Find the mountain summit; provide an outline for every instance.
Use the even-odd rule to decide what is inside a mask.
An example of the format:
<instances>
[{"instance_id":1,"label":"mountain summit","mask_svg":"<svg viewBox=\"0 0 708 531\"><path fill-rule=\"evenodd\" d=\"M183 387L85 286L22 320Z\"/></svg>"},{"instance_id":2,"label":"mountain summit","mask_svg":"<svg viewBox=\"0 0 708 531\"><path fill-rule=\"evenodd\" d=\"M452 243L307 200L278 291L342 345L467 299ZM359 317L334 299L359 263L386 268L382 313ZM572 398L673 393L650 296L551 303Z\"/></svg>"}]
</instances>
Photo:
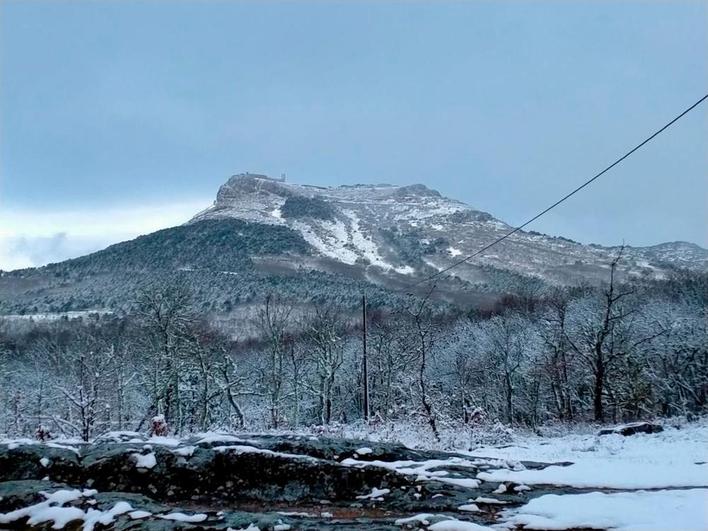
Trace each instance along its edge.
<instances>
[{"instance_id":1,"label":"mountain summit","mask_svg":"<svg viewBox=\"0 0 708 531\"><path fill-rule=\"evenodd\" d=\"M231 177L219 190L213 206L195 216L191 222L233 218L256 223L285 226L301 234L325 268L328 261L361 266L373 271L412 276L434 273L471 254L508 232L512 227L488 213L476 209L460 201L448 198L422 184L399 186L385 184L327 187L293 184L258 174L243 173ZM561 237L554 237L534 232L520 231L473 261L455 269L454 274L469 282L485 282L485 277L479 266L486 266L542 278L553 283L572 284L582 280L596 281L606 277L608 265L617 253L617 248L583 244ZM675 242L649 247L629 247L625 250L624 273L631 275L662 277L672 266L701 269L708 268L708 251L694 244Z\"/></svg>"},{"instance_id":2,"label":"mountain summit","mask_svg":"<svg viewBox=\"0 0 708 531\"><path fill-rule=\"evenodd\" d=\"M434 255L439 252L454 256L461 253L444 236L459 222L486 222L506 227L486 213L475 210L461 202L446 198L423 185L397 186L384 184L325 187L291 184L264 176L245 173L233 176L220 188L214 205L193 218L192 223L208 219L234 218L257 223L287 226L299 233L311 245L317 256L350 265L356 264L375 267L382 271L410 275L426 266L425 256L434 260Z\"/></svg>"}]
</instances>

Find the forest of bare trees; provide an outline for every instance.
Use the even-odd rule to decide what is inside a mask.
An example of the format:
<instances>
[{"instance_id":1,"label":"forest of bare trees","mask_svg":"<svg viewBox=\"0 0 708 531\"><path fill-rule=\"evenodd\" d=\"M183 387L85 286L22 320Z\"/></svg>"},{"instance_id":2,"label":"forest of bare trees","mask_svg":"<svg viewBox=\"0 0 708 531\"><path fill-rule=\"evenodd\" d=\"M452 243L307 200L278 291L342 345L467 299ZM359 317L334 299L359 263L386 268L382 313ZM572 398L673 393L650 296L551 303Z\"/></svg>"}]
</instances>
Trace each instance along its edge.
<instances>
[{"instance_id":1,"label":"forest of bare trees","mask_svg":"<svg viewBox=\"0 0 708 531\"><path fill-rule=\"evenodd\" d=\"M665 280L619 283L614 276L616 262L610 266L605 286L538 289L506 296L492 310L464 312L434 303L430 297L414 297L397 308L371 308L368 315L368 375L371 422L419 421L436 439L444 428L470 428L489 422L535 427L548 422L613 422L660 416L701 414L708 400L708 277L682 271ZM361 320L332 304L301 305L266 293L252 320L255 334L217 327L201 314L187 284L166 282L144 289L130 313L48 321L0 320L0 434L31 436L40 428L53 434L88 439L110 430L146 430L152 418L162 414L173 434L216 429L295 429L306 426L361 422L363 413L362 342Z\"/></svg>"}]
</instances>

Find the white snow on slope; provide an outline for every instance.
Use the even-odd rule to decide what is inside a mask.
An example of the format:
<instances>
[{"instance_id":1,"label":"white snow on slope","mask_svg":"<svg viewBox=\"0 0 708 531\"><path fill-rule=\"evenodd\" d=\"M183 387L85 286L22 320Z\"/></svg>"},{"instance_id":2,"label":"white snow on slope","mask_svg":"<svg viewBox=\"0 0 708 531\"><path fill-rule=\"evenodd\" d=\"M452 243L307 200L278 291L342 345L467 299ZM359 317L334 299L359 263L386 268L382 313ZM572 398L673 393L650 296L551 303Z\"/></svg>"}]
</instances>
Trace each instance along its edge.
<instances>
[{"instance_id":1,"label":"white snow on slope","mask_svg":"<svg viewBox=\"0 0 708 531\"><path fill-rule=\"evenodd\" d=\"M651 488L690 487L708 487L708 464L686 464L682 466L624 462L617 462L610 466L601 467L593 460L586 460L567 466L551 466L541 470L525 470L517 471L501 469L478 473L477 478L485 481L502 482L511 481L515 483L531 485L545 484L569 486L580 488L642 489Z\"/></svg>"},{"instance_id":2,"label":"white snow on slope","mask_svg":"<svg viewBox=\"0 0 708 531\"><path fill-rule=\"evenodd\" d=\"M466 454L493 458L547 462L551 463L565 461L577 462L587 460L591 460L604 463L617 461L656 464L672 464L680 466L686 463L708 462L708 417L697 422L683 424L680 428L664 425L664 432L653 434L639 434L627 437L617 435L595 436L597 429L593 427L591 433L578 431L561 436L538 436L528 432L520 432L513 442L502 447L488 446L479 446Z\"/></svg>"},{"instance_id":3,"label":"white snow on slope","mask_svg":"<svg viewBox=\"0 0 708 531\"><path fill-rule=\"evenodd\" d=\"M568 467L552 466L542 470L495 470L479 473L478 479L493 481L511 481L528 484L550 484L597 488L635 489L681 487L708 487L708 465L699 463L708 463L708 420L703 420L697 423L688 424L679 429L667 425L664 432L653 434L639 434L628 437L617 435L572 434L561 437L537 437L525 435L522 443L507 445L503 448L483 447L468 453L475 456L547 462L569 461L574 463Z\"/></svg>"},{"instance_id":4,"label":"white snow on slope","mask_svg":"<svg viewBox=\"0 0 708 531\"><path fill-rule=\"evenodd\" d=\"M291 222L292 228L300 232L304 239L321 254L328 257L346 264L353 265L361 258L366 259L372 265L387 271L394 271L400 274L413 274L416 270L409 265L397 267L387 261L381 256L379 248L369 235L362 230L360 217L352 210L342 210L347 219L337 219L333 221L314 220L304 221L296 220Z\"/></svg>"},{"instance_id":5,"label":"white snow on slope","mask_svg":"<svg viewBox=\"0 0 708 531\"><path fill-rule=\"evenodd\" d=\"M636 492L608 493L597 492L573 495L545 495L532 500L521 508L505 513L507 524L537 530L563 530L580 528L601 529L610 529L614 531L666 531L670 530L693 531L702 531L708 528L708 489L641 491Z\"/></svg>"},{"instance_id":6,"label":"white snow on slope","mask_svg":"<svg viewBox=\"0 0 708 531\"><path fill-rule=\"evenodd\" d=\"M299 231L307 242L323 255L347 264L355 264L358 254L345 246L349 241L346 228L342 222L338 220L335 223L322 221L310 224L299 221L292 222L292 228ZM319 235L312 230L315 225L319 228Z\"/></svg>"},{"instance_id":7,"label":"white snow on slope","mask_svg":"<svg viewBox=\"0 0 708 531\"><path fill-rule=\"evenodd\" d=\"M394 266L384 260L381 256L378 248L371 238L366 236L361 229L359 217L353 211L347 210L342 211L351 221L351 242L364 258L368 259L372 265L380 267L385 270L395 269Z\"/></svg>"}]
</instances>

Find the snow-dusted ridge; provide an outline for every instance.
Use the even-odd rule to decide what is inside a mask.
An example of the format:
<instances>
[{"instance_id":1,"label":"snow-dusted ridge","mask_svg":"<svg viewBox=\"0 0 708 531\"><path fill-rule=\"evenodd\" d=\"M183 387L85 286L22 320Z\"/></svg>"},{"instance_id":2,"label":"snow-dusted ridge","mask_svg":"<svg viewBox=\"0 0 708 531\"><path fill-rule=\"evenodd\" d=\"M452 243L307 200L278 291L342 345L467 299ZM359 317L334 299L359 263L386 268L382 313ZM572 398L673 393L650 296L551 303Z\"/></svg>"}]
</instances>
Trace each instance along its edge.
<instances>
[{"instance_id":1,"label":"snow-dusted ridge","mask_svg":"<svg viewBox=\"0 0 708 531\"><path fill-rule=\"evenodd\" d=\"M295 184L261 175L245 173L232 176L219 190L214 205L193 217L192 222L208 219L235 218L253 222L286 226L300 233L311 246L316 256L344 264L373 268L383 272L404 275L429 274L473 253L510 230L510 226L488 214L456 200L445 197L423 185L352 185L329 187ZM604 280L607 274L607 266L618 252L618 248L582 244L563 238L522 231L495 247L493 251L475 259L474 263L455 269L453 274L472 282L481 281L476 266L487 265L545 279L559 284ZM626 247L622 269L628 275L663 278L671 266L708 270L708 250L686 242L671 242L648 247ZM331 215L325 218L305 215L295 217L284 215L283 205L295 198L323 201L331 210Z\"/></svg>"},{"instance_id":2,"label":"snow-dusted ridge","mask_svg":"<svg viewBox=\"0 0 708 531\"><path fill-rule=\"evenodd\" d=\"M442 218L458 212L477 212L462 203L445 198L423 186L364 185L329 187L291 184L254 174L240 174L232 177L220 188L213 206L193 217L192 222L208 219L231 217L254 222L287 226L299 232L315 251L322 256L350 265L361 263L389 272L408 275L416 271L410 264L402 263L391 249L390 242L383 241L378 229L401 226L412 228L431 220L437 228ZM336 213L332 219L319 219L306 216L294 219L283 217L282 208L288 199L294 197L319 198L334 206Z\"/></svg>"}]
</instances>

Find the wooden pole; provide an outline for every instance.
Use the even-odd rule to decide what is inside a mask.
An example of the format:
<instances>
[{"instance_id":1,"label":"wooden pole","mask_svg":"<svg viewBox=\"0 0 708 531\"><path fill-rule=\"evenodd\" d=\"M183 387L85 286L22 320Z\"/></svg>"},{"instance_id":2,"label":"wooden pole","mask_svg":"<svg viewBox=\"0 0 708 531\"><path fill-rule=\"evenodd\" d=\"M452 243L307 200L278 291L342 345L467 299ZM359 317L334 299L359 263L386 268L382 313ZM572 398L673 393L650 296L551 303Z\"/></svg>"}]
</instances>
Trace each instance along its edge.
<instances>
[{"instance_id":1,"label":"wooden pole","mask_svg":"<svg viewBox=\"0 0 708 531\"><path fill-rule=\"evenodd\" d=\"M363 334L363 355L362 360L363 376L363 417L365 421L368 421L370 412L369 399L368 363L367 354L367 322L366 299L365 293L362 297L362 312Z\"/></svg>"}]
</instances>

